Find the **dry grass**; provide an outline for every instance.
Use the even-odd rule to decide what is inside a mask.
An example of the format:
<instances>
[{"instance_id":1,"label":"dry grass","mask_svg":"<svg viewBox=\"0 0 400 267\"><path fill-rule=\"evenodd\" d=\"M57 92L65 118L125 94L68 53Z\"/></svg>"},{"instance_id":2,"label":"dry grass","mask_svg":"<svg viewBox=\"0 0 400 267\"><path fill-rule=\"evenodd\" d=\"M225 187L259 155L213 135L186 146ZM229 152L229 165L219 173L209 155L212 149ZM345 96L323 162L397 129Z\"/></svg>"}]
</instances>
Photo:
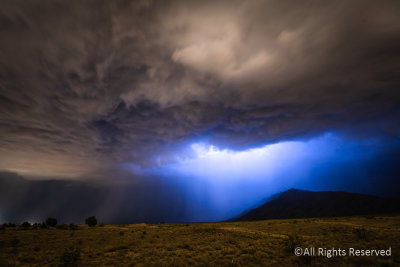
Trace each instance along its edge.
<instances>
[{"instance_id":1,"label":"dry grass","mask_svg":"<svg viewBox=\"0 0 400 267\"><path fill-rule=\"evenodd\" d=\"M383 266L400 265L400 215L390 217L360 217L317 219L275 220L248 222L175 224L164 224L106 225L102 227L89 227L82 225L75 227L43 228L3 227L0 231L0 266L186 266L190 265L203 266L280 266L312 265ZM292 251L295 246L310 247L338 248L347 249L351 247L362 249L383 249L392 248L392 257L336 257L329 259L321 257L296 257Z\"/></svg>"}]
</instances>

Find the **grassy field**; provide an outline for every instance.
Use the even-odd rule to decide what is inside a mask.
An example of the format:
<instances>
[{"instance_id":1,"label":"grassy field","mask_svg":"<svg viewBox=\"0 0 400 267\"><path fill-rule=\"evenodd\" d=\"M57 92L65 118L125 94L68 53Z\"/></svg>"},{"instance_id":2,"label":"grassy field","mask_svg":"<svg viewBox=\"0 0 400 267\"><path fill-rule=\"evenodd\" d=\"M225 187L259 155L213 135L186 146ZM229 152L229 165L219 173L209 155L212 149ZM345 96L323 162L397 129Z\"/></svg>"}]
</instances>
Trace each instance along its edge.
<instances>
[{"instance_id":1,"label":"grassy field","mask_svg":"<svg viewBox=\"0 0 400 267\"><path fill-rule=\"evenodd\" d=\"M186 266L190 265L203 266L293 266L299 265L384 266L400 266L400 216L385 216L381 217L351 217L343 218L272 220L252 222L203 223L177 224L156 224L110 225L91 227L80 225L76 227L62 226L45 229L28 227L1 227L0 232L0 266ZM391 247L392 256L349 256L328 258L321 256L294 256L294 247L339 248L347 250L352 247L358 249L387 249Z\"/></svg>"}]
</instances>

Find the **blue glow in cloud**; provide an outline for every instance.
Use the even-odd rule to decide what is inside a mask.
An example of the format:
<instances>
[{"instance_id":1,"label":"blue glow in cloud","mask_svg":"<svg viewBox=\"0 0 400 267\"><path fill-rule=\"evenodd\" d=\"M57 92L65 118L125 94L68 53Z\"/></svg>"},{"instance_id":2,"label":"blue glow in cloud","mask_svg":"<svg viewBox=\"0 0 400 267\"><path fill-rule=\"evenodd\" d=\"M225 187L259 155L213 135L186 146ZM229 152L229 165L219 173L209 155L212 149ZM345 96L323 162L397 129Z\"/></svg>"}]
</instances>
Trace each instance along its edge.
<instances>
[{"instance_id":1,"label":"blue glow in cloud","mask_svg":"<svg viewBox=\"0 0 400 267\"><path fill-rule=\"evenodd\" d=\"M310 140L283 142L242 151L224 150L206 143L194 143L189 147L193 152L193 157L181 157L177 162L161 166L157 168L143 170L144 173L156 175L175 182L186 195L188 212L192 213L189 217L194 221L204 221L228 219L255 205L272 194L292 188L315 190L339 190L368 193L368 188L376 188L376 185L365 183L374 179L368 178L369 167L376 157L385 150L386 145L379 140L348 140L331 132Z\"/></svg>"},{"instance_id":2,"label":"blue glow in cloud","mask_svg":"<svg viewBox=\"0 0 400 267\"><path fill-rule=\"evenodd\" d=\"M197 157L183 160L171 167L179 172L202 178L207 179L216 183L223 182L223 183L236 180L251 180L272 178L275 173L285 166L287 161L293 161L305 152L305 147L303 143L299 142L285 142L266 146L259 148L255 148L243 151L220 150L214 146L200 143L193 144L191 147L196 153Z\"/></svg>"}]
</instances>

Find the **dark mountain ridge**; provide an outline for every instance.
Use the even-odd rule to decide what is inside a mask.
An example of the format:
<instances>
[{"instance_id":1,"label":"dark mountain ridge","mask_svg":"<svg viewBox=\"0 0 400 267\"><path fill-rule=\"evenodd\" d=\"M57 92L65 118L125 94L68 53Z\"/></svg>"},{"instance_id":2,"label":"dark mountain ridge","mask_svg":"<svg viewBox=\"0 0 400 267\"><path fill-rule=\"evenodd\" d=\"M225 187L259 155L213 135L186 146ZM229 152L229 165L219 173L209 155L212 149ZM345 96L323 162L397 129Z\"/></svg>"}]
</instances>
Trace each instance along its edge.
<instances>
[{"instance_id":1,"label":"dark mountain ridge","mask_svg":"<svg viewBox=\"0 0 400 267\"><path fill-rule=\"evenodd\" d=\"M291 189L282 193L278 196L262 205L238 216L233 220L245 221L271 219L306 218L315 217L334 217L343 216L364 215L387 214L400 213L400 200L392 198L384 198L375 196L337 191L310 191Z\"/></svg>"}]
</instances>

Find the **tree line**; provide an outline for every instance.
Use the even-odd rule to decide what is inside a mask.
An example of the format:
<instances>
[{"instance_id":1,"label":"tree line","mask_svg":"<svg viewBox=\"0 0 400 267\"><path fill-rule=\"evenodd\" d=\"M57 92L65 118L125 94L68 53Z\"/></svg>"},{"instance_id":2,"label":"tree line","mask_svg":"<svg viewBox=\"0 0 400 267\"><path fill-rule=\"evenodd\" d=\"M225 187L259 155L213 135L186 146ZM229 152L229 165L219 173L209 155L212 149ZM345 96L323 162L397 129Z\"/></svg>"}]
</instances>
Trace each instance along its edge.
<instances>
[{"instance_id":1,"label":"tree line","mask_svg":"<svg viewBox=\"0 0 400 267\"><path fill-rule=\"evenodd\" d=\"M41 223L37 223L31 224L32 223L26 221L19 225L19 226L26 227L32 227L30 226L45 228L51 227L55 227L59 224L58 223L57 219L53 217L49 217L46 221ZM94 216L90 216L85 219L85 225L86 223L89 227L93 227L97 225L98 223L97 218ZM4 222L3 227L15 227L18 225L14 223L5 223ZM75 227L77 226L73 224L69 224L69 227L72 228L75 226Z\"/></svg>"}]
</instances>

